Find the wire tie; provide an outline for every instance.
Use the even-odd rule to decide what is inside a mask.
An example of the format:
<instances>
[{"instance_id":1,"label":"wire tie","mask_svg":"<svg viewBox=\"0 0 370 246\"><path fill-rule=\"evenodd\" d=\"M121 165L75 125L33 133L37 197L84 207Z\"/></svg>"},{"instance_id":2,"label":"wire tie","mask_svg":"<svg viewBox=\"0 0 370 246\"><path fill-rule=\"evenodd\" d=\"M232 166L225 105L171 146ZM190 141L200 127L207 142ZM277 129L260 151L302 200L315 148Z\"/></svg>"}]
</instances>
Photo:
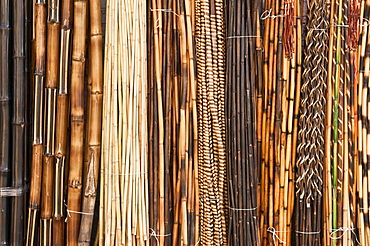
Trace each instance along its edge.
<instances>
[{"instance_id":1,"label":"wire tie","mask_svg":"<svg viewBox=\"0 0 370 246\"><path fill-rule=\"evenodd\" d=\"M329 236L331 239L336 240L341 239L344 235L345 233L349 231L353 233L355 237L357 243L360 245L360 241L359 243L356 233L353 231L357 228L347 227L341 227L337 229L327 229L331 231L332 231ZM336 237L333 235L338 232L343 232L340 236Z\"/></svg>"},{"instance_id":2,"label":"wire tie","mask_svg":"<svg viewBox=\"0 0 370 246\"><path fill-rule=\"evenodd\" d=\"M320 234L321 232L322 231L313 232L309 232L295 231L295 232L300 234L311 235Z\"/></svg>"},{"instance_id":3,"label":"wire tie","mask_svg":"<svg viewBox=\"0 0 370 246\"><path fill-rule=\"evenodd\" d=\"M239 208L227 207L231 210L238 211L252 211L257 209L260 205L257 206L253 208Z\"/></svg>"},{"instance_id":4,"label":"wire tie","mask_svg":"<svg viewBox=\"0 0 370 246\"><path fill-rule=\"evenodd\" d=\"M227 39L242 38L261 38L261 36L230 36L228 37L225 38Z\"/></svg>"},{"instance_id":5,"label":"wire tie","mask_svg":"<svg viewBox=\"0 0 370 246\"><path fill-rule=\"evenodd\" d=\"M157 233L153 230L155 229L149 228L151 232L150 235L150 237L154 237L156 240L158 245L159 242L158 237L166 237L171 236L171 232L170 234L161 235L155 234Z\"/></svg>"},{"instance_id":6,"label":"wire tie","mask_svg":"<svg viewBox=\"0 0 370 246\"><path fill-rule=\"evenodd\" d=\"M285 242L279 238L279 236L275 233L278 232L289 232L287 231L276 231L274 227L269 227L267 230L267 232L271 233L273 238L274 246L275 244L275 238L279 240L279 242L284 243L282 244L286 244L286 242Z\"/></svg>"},{"instance_id":7,"label":"wire tie","mask_svg":"<svg viewBox=\"0 0 370 246\"><path fill-rule=\"evenodd\" d=\"M148 173L146 170L145 172L131 173L114 173L102 172L102 173L110 175L116 175L125 176L134 175L138 175Z\"/></svg>"}]
</instances>

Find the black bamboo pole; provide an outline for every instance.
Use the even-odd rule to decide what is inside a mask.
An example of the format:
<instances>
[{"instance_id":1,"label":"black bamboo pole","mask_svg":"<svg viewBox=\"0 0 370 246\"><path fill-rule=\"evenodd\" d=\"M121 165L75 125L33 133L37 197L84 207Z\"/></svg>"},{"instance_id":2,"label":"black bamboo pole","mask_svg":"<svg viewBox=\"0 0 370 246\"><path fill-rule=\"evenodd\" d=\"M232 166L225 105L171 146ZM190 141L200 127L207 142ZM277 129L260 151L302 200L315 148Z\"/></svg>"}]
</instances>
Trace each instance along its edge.
<instances>
[{"instance_id":1,"label":"black bamboo pole","mask_svg":"<svg viewBox=\"0 0 370 246\"><path fill-rule=\"evenodd\" d=\"M10 0L2 0L0 3L0 188L9 186L10 184L10 153L10 145L9 143L11 131L10 118L10 79L9 75L10 63L10 51L9 47L10 43ZM0 244L9 245L9 227L10 215L9 198L0 193Z\"/></svg>"},{"instance_id":2,"label":"black bamboo pole","mask_svg":"<svg viewBox=\"0 0 370 246\"><path fill-rule=\"evenodd\" d=\"M25 9L24 0L14 0L13 3L13 57L14 61L13 78L13 102L12 149L12 186L23 191L19 193L19 196L12 197L12 217L10 245L24 245L25 237L24 229L25 208L24 199L25 199L23 190L24 182L25 154L25 128L26 110L25 103L26 99L25 94L26 76L25 63L26 59L25 54Z\"/></svg>"}]
</instances>

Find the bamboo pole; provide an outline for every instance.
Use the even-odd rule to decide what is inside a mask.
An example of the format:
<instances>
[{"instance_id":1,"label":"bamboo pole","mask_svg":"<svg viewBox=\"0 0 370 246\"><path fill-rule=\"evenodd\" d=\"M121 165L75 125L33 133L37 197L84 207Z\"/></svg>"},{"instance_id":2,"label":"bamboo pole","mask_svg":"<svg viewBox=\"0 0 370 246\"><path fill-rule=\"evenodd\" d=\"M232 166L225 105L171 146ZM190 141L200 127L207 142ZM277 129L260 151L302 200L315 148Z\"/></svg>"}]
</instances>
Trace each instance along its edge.
<instances>
[{"instance_id":1,"label":"bamboo pole","mask_svg":"<svg viewBox=\"0 0 370 246\"><path fill-rule=\"evenodd\" d=\"M69 211L67 225L67 230L66 239L68 245L78 245L78 236L80 224L81 201L82 185L83 159L83 147L85 118L84 113L84 84L86 51L87 13L87 1L74 1L74 30L76 34L73 38L72 58L71 79L71 128L70 151L70 163L74 163L69 166L68 185L68 196L67 207Z\"/></svg>"},{"instance_id":2,"label":"bamboo pole","mask_svg":"<svg viewBox=\"0 0 370 246\"><path fill-rule=\"evenodd\" d=\"M43 99L44 81L46 70L45 71L46 61L46 19L47 15L46 4L45 0L36 0L35 5L35 53L34 90L33 115L33 132L32 155L32 167L30 189L29 211L28 218L27 241L27 245L34 245L37 232L36 231L36 221L40 207L40 200L41 192L40 188L42 179L43 143Z\"/></svg>"},{"instance_id":3,"label":"bamboo pole","mask_svg":"<svg viewBox=\"0 0 370 246\"><path fill-rule=\"evenodd\" d=\"M91 89L89 97L88 110L88 127L87 140L88 150L86 154L87 156L87 172L85 175L84 192L82 212L91 214L86 214L82 215L80 232L79 237L79 245L90 245L91 232L93 224L93 215L97 193L99 169L100 157L101 129L102 102L103 98L102 89L103 91L103 74L102 45L102 36L100 0L95 1L90 1L90 38L91 40L89 73L91 77Z\"/></svg>"},{"instance_id":4,"label":"bamboo pole","mask_svg":"<svg viewBox=\"0 0 370 246\"><path fill-rule=\"evenodd\" d=\"M25 12L26 3L23 1L13 1L13 38L14 42L13 55L14 59L13 68L14 75L13 79L14 83L13 90L13 127L12 131L13 153L12 160L13 164L12 171L12 186L22 190L21 196L15 196L12 200L12 216L10 245L25 245L25 239L24 221L25 213L25 198L24 189L25 183L26 151L26 135L25 137L26 129L26 107L26 53L25 47L26 43L25 32Z\"/></svg>"},{"instance_id":5,"label":"bamboo pole","mask_svg":"<svg viewBox=\"0 0 370 246\"><path fill-rule=\"evenodd\" d=\"M54 156L55 146L55 133L56 101L59 72L59 40L60 36L59 7L59 1L48 1L47 38L47 49L48 51L46 59L46 74L45 97L45 117L44 122L45 128L45 143L43 169L42 189L41 206L41 212L40 216L41 224L41 234L40 241L42 245L52 245L52 228L53 206L53 199L55 158Z\"/></svg>"},{"instance_id":6,"label":"bamboo pole","mask_svg":"<svg viewBox=\"0 0 370 246\"><path fill-rule=\"evenodd\" d=\"M54 196L53 223L53 241L54 245L64 245L64 188L65 170L67 162L67 154L68 150L67 143L69 139L68 136L69 115L69 96L68 89L69 91L70 70L69 66L71 57L70 53L71 51L71 36L72 26L73 4L73 0L61 1L61 26L60 35L59 76L58 81L57 106L55 132L55 151Z\"/></svg>"},{"instance_id":7,"label":"bamboo pole","mask_svg":"<svg viewBox=\"0 0 370 246\"><path fill-rule=\"evenodd\" d=\"M10 17L10 1L6 0L0 1L0 46L1 50L0 71L0 125L1 125L0 138L0 187L10 187L11 171L10 160L11 156L9 143L11 131L11 117L10 112L11 108L10 99L10 76L9 71L11 66L10 59ZM0 195L0 241L6 244L10 243L9 239L10 223L11 218L10 216L10 198Z\"/></svg>"}]
</instances>

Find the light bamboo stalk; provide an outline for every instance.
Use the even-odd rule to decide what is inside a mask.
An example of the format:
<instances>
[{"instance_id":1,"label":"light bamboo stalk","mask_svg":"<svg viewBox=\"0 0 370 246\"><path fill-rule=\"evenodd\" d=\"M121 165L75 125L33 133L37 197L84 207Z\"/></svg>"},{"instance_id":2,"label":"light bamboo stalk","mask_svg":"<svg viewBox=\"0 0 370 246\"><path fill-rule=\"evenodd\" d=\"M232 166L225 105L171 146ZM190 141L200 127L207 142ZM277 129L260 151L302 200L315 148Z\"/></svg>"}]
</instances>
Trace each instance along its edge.
<instances>
[{"instance_id":1,"label":"light bamboo stalk","mask_svg":"<svg viewBox=\"0 0 370 246\"><path fill-rule=\"evenodd\" d=\"M90 12L90 32L91 46L89 54L90 61L89 72L91 79L91 89L88 101L88 127L87 140L88 149L86 154L87 158L86 168L87 172L85 175L84 192L82 211L85 213L91 213L82 215L81 222L81 226L79 234L79 245L90 245L91 232L92 228L94 211L97 192L99 172L101 135L101 122L103 93L103 75L102 40L102 36L100 0L94 0L89 2Z\"/></svg>"},{"instance_id":2,"label":"light bamboo stalk","mask_svg":"<svg viewBox=\"0 0 370 246\"><path fill-rule=\"evenodd\" d=\"M77 245L80 225L80 216L79 212L81 212L83 160L84 132L85 119L84 110L84 86L86 51L87 21L87 0L81 1L74 1L74 25L73 29L76 34L73 38L71 77L71 128L70 151L70 158L69 163L73 164L69 166L68 185L68 192L67 209L70 210L68 216L66 236L67 245Z\"/></svg>"},{"instance_id":3,"label":"light bamboo stalk","mask_svg":"<svg viewBox=\"0 0 370 246\"><path fill-rule=\"evenodd\" d=\"M45 0L36 0L35 5L35 60L34 83L33 120L33 132L32 155L32 166L30 190L29 210L28 219L27 240L26 245L35 245L35 238L37 233L36 228L36 221L40 207L40 200L41 192L40 188L42 179L43 145L43 100L44 80L46 72L45 65L46 67L46 21L47 13Z\"/></svg>"},{"instance_id":4,"label":"light bamboo stalk","mask_svg":"<svg viewBox=\"0 0 370 246\"><path fill-rule=\"evenodd\" d=\"M46 74L45 97L45 117L44 122L45 128L45 143L43 167L42 194L41 201L41 212L40 216L41 224L40 241L42 245L52 245L52 228L53 206L54 175L55 161L55 133L56 101L59 72L59 42L60 33L59 10L59 1L50 1L48 2L47 37L47 49L48 51L46 59Z\"/></svg>"},{"instance_id":5,"label":"light bamboo stalk","mask_svg":"<svg viewBox=\"0 0 370 246\"><path fill-rule=\"evenodd\" d=\"M53 241L54 245L64 245L64 198L64 188L65 170L67 162L67 154L68 150L67 143L69 139L68 137L69 107L69 90L70 72L71 50L72 14L73 16L73 1L71 0L61 1L61 22L60 39L59 72L58 84L57 105L55 135L55 157L54 190L53 231Z\"/></svg>"}]
</instances>

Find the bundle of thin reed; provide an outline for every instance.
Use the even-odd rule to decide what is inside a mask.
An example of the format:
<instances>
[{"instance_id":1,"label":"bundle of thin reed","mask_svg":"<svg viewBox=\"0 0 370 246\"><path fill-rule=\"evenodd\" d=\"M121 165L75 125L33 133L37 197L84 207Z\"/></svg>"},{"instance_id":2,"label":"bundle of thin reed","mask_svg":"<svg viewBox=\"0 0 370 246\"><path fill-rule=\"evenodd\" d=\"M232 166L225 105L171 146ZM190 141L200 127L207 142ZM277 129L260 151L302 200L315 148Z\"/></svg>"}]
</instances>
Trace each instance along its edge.
<instances>
[{"instance_id":1,"label":"bundle of thin reed","mask_svg":"<svg viewBox=\"0 0 370 246\"><path fill-rule=\"evenodd\" d=\"M308 3L308 16L305 55L303 66L304 70L302 77L303 83L301 89L300 112L297 154L296 203L296 222L295 229L296 243L299 245L321 245L320 234L322 227L321 219L322 211L323 173L324 142L325 104L325 96L327 73L326 67L328 63L327 57L329 36L328 35L328 14L327 6L320 1L313 1Z\"/></svg>"},{"instance_id":2,"label":"bundle of thin reed","mask_svg":"<svg viewBox=\"0 0 370 246\"><path fill-rule=\"evenodd\" d=\"M71 83L71 110L70 114L71 126L70 149L70 157L69 162L73 165L69 165L68 184L68 189L67 208L68 216L66 234L67 245L78 245L81 211L83 164L84 138L85 120L84 98L85 88L85 71L86 49L87 23L87 0L82 0L80 1L74 1L74 26L73 28L76 34L73 37L72 52Z\"/></svg>"},{"instance_id":3,"label":"bundle of thin reed","mask_svg":"<svg viewBox=\"0 0 370 246\"><path fill-rule=\"evenodd\" d=\"M26 101L27 100L26 96L27 92L26 87L27 82L26 71L26 58L27 56L25 48L27 42L25 28L25 19L27 2L21 0L13 1L13 43L14 41L13 56L14 60L13 65L13 109L12 132L12 187L23 191L18 195L13 197L11 206L12 212L12 218L10 234L10 245L25 245L25 234L24 219L26 214L25 203L25 196L24 192L25 188L25 170L27 162L26 153Z\"/></svg>"},{"instance_id":4,"label":"bundle of thin reed","mask_svg":"<svg viewBox=\"0 0 370 246\"><path fill-rule=\"evenodd\" d=\"M93 223L95 205L97 193L100 161L101 127L103 94L103 78L102 35L102 30L100 0L90 0L90 45L89 56L90 60L89 65L89 73L91 83L88 96L87 123L86 141L85 166L85 175L82 212L81 225L79 235L79 245L90 245L90 241Z\"/></svg>"},{"instance_id":5,"label":"bundle of thin reed","mask_svg":"<svg viewBox=\"0 0 370 246\"><path fill-rule=\"evenodd\" d=\"M37 218L40 205L42 173L43 149L43 105L44 85L44 81L46 70L45 68L46 64L46 17L47 13L46 8L46 0L36 0L34 8L34 39L35 53L34 51L35 61L34 81L33 90L33 121L32 154L31 177L30 187L29 210L28 217L27 240L26 245L34 245L37 234Z\"/></svg>"},{"instance_id":6,"label":"bundle of thin reed","mask_svg":"<svg viewBox=\"0 0 370 246\"><path fill-rule=\"evenodd\" d=\"M11 161L11 153L10 151L11 147L10 143L11 125L10 82L11 55L10 44L10 0L2 0L0 3L0 188L3 189L10 186L11 172L10 159ZM10 198L5 196L3 190L1 190L0 195L0 243L9 244L10 218L11 220L10 211Z\"/></svg>"},{"instance_id":7,"label":"bundle of thin reed","mask_svg":"<svg viewBox=\"0 0 370 246\"><path fill-rule=\"evenodd\" d=\"M151 231L166 236L157 238L160 245L178 244L181 242L186 245L195 245L198 241L198 226L199 222L198 213L199 209L197 175L198 177L198 163L196 97L195 56L193 30L194 7L189 0L174 1L154 1L149 6L150 10L149 43L147 47L151 47L149 55L149 105L148 122L155 122L149 128L149 161L150 203L154 205L150 212L150 225ZM157 245L154 235L150 245Z\"/></svg>"},{"instance_id":8,"label":"bundle of thin reed","mask_svg":"<svg viewBox=\"0 0 370 246\"><path fill-rule=\"evenodd\" d=\"M228 165L229 205L229 245L260 245L259 226L259 222L257 214L257 178L258 162L256 126L256 83L260 84L262 82L256 79L262 64L257 65L255 61L257 57L256 44L256 39L260 37L255 36L257 25L253 23L260 20L258 14L258 9L252 17L252 10L259 8L260 2L244 1L230 1L230 5L227 5L227 51L226 60L227 64L226 77L227 89L226 98L227 126L226 130L227 138ZM259 62L263 62L260 58Z\"/></svg>"},{"instance_id":9,"label":"bundle of thin reed","mask_svg":"<svg viewBox=\"0 0 370 246\"><path fill-rule=\"evenodd\" d=\"M44 245L52 245L52 228L53 206L54 175L55 165L55 130L56 120L57 90L59 74L58 72L59 66L59 43L60 33L59 10L59 1L53 1L49 0L48 5L47 30L47 46L46 69L45 100L45 117L44 122L45 130L44 134L45 138L45 143L43 165L43 171L41 203L41 208L40 219L41 223L40 234L40 242Z\"/></svg>"},{"instance_id":10,"label":"bundle of thin reed","mask_svg":"<svg viewBox=\"0 0 370 246\"><path fill-rule=\"evenodd\" d=\"M261 17L264 21L265 26L264 33L264 68L263 72L264 80L264 109L262 119L262 145L261 186L261 206L260 210L262 242L263 245L275 243L277 239L273 233L274 229L281 242L291 243L292 218L294 200L293 169L295 163L298 121L294 119L298 116L300 93L301 63L301 19L295 17L301 14L299 1L287 1L266 1L265 10ZM281 17L275 19L274 15Z\"/></svg>"},{"instance_id":11,"label":"bundle of thin reed","mask_svg":"<svg viewBox=\"0 0 370 246\"><path fill-rule=\"evenodd\" d=\"M107 14L105 46L104 82L102 146L100 184L99 231L99 244L113 245L144 245L149 239L148 208L148 189L147 174L148 170L147 149L147 122L146 117L147 113L146 50L146 1L129 1L107 0Z\"/></svg>"},{"instance_id":12,"label":"bundle of thin reed","mask_svg":"<svg viewBox=\"0 0 370 246\"><path fill-rule=\"evenodd\" d=\"M221 0L195 0L196 12L195 20L196 32L197 63L198 81L197 99L198 117L199 154L199 179L200 213L200 245L227 245L227 223L228 211L227 207L228 203L226 168L226 137L225 133L226 127L225 108L225 29L224 2Z\"/></svg>"},{"instance_id":13,"label":"bundle of thin reed","mask_svg":"<svg viewBox=\"0 0 370 246\"><path fill-rule=\"evenodd\" d=\"M64 193L65 169L66 169L69 135L68 131L69 121L69 91L71 51L71 38L72 26L73 4L73 0L65 0L61 2L61 20L60 39L60 43L59 66L59 70L57 98L57 108L55 126L55 148L54 152L55 158L54 180L53 227L53 245L64 245L64 219L65 215L64 210L64 202L65 198Z\"/></svg>"}]
</instances>

